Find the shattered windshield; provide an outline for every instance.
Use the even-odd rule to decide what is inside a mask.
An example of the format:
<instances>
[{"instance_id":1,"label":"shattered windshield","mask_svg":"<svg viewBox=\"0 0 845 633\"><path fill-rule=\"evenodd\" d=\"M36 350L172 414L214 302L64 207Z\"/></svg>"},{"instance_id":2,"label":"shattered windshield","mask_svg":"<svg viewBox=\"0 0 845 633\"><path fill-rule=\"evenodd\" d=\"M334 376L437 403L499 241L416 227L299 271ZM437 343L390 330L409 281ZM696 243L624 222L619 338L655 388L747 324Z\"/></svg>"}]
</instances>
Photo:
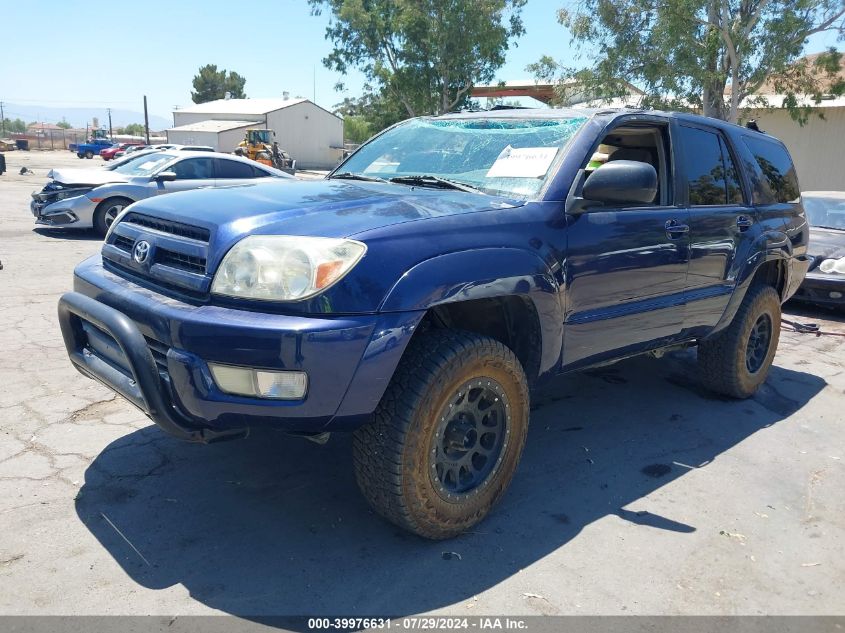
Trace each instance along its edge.
<instances>
[{"instance_id":1,"label":"shattered windshield","mask_svg":"<svg viewBox=\"0 0 845 633\"><path fill-rule=\"evenodd\" d=\"M339 173L352 174L375 179L389 179L417 176L432 176L471 186L485 193L520 198L530 198L540 191L559 152L588 118L582 117L554 119L521 119L487 118L434 120L430 119L414 119L398 126L367 143L338 169Z\"/></svg>"}]
</instances>

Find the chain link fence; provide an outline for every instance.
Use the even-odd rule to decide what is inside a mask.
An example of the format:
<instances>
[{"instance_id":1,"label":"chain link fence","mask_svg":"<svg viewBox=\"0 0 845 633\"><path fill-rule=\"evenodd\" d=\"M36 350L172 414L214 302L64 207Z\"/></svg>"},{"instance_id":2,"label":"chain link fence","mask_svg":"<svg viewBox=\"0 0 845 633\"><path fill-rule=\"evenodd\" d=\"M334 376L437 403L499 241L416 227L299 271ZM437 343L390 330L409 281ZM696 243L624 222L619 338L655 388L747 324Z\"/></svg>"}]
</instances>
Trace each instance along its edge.
<instances>
[{"instance_id":1,"label":"chain link fence","mask_svg":"<svg viewBox=\"0 0 845 633\"><path fill-rule=\"evenodd\" d=\"M25 139L28 143L28 149L33 150L68 150L72 144L84 143L87 139L85 130L45 129L34 129L24 133L14 133L8 134L8 138L16 141Z\"/></svg>"}]
</instances>

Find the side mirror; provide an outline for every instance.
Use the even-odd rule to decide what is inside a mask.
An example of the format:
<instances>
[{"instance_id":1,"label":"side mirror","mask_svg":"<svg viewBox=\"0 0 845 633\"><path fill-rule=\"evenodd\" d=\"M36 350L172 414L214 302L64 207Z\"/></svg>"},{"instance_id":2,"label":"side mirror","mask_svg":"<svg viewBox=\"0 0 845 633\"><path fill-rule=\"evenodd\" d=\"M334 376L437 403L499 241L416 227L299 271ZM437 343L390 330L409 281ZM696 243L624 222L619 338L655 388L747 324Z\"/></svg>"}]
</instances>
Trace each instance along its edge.
<instances>
[{"instance_id":1,"label":"side mirror","mask_svg":"<svg viewBox=\"0 0 845 633\"><path fill-rule=\"evenodd\" d=\"M585 181L582 191L584 200L612 204L624 203L645 204L653 203L657 190L657 174L655 168L650 164L638 161L619 160L609 162L596 169Z\"/></svg>"},{"instance_id":2,"label":"side mirror","mask_svg":"<svg viewBox=\"0 0 845 633\"><path fill-rule=\"evenodd\" d=\"M177 180L177 173L170 171L163 171L155 176L155 182L169 182Z\"/></svg>"}]
</instances>

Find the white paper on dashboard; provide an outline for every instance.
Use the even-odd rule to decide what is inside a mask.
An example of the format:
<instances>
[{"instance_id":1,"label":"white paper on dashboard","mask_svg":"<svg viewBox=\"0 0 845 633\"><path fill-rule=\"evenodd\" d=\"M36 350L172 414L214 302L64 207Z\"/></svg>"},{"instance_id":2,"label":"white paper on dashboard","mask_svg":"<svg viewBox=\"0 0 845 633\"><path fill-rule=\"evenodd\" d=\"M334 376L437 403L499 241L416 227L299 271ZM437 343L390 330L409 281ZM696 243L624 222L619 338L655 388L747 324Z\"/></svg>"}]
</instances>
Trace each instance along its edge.
<instances>
[{"instance_id":1,"label":"white paper on dashboard","mask_svg":"<svg viewBox=\"0 0 845 633\"><path fill-rule=\"evenodd\" d=\"M552 147L512 148L509 144L500 154L485 176L491 178L535 178L544 176L556 155L558 148Z\"/></svg>"}]
</instances>

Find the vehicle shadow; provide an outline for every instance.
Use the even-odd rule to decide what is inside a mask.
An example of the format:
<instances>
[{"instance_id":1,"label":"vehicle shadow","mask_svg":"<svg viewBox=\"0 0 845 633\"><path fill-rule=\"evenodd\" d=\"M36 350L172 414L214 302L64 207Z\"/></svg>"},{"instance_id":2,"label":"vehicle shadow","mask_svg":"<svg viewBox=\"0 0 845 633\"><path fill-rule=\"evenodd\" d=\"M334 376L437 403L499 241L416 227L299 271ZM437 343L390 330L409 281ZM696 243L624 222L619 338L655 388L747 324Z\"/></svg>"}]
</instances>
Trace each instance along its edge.
<instances>
[{"instance_id":1,"label":"vehicle shadow","mask_svg":"<svg viewBox=\"0 0 845 633\"><path fill-rule=\"evenodd\" d=\"M491 515L471 532L447 542L429 542L398 530L371 512L358 492L352 470L350 437L336 436L324 447L270 432L256 433L245 441L207 446L188 445L168 438L151 426L113 442L91 463L75 505L80 519L133 580L146 588L161 589L181 582L195 600L226 613L259 619L282 615L408 615L462 602L512 576L575 538L587 525L610 514L649 528L690 534L697 526L627 507L692 469L705 468L724 451L798 411L827 384L819 377L774 366L768 382L751 401L728 400L702 390L695 381L694 352L681 352L660 359L639 358L554 381L536 395L525 454L510 490Z\"/></svg>"},{"instance_id":2,"label":"vehicle shadow","mask_svg":"<svg viewBox=\"0 0 845 633\"><path fill-rule=\"evenodd\" d=\"M797 317L807 319L820 319L824 321L831 321L839 323L845 323L845 306L834 307L832 306L824 306L794 301L790 301L784 307L784 317Z\"/></svg>"},{"instance_id":3,"label":"vehicle shadow","mask_svg":"<svg viewBox=\"0 0 845 633\"><path fill-rule=\"evenodd\" d=\"M33 232L41 236L53 239L58 239L70 241L103 241L102 236L97 233L92 229L69 229L57 227L43 228L45 227L37 227L32 229Z\"/></svg>"}]
</instances>

